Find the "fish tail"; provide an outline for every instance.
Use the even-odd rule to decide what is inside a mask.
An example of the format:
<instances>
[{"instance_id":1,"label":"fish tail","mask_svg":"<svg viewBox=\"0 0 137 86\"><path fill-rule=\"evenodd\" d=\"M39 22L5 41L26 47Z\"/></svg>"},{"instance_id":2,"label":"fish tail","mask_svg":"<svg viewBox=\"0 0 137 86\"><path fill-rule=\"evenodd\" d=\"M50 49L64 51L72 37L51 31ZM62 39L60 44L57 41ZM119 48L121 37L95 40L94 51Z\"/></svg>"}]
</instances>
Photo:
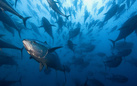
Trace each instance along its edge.
<instances>
[{"instance_id":1,"label":"fish tail","mask_svg":"<svg viewBox=\"0 0 137 86\"><path fill-rule=\"evenodd\" d=\"M113 45L114 48L115 46L115 41L114 41L111 39L108 40L111 41Z\"/></svg>"},{"instance_id":2,"label":"fish tail","mask_svg":"<svg viewBox=\"0 0 137 86\"><path fill-rule=\"evenodd\" d=\"M103 61L105 68L105 72L107 70L106 63L107 62Z\"/></svg>"},{"instance_id":3,"label":"fish tail","mask_svg":"<svg viewBox=\"0 0 137 86\"><path fill-rule=\"evenodd\" d=\"M68 15L64 17L68 18L67 19L67 21L70 15Z\"/></svg>"},{"instance_id":4,"label":"fish tail","mask_svg":"<svg viewBox=\"0 0 137 86\"><path fill-rule=\"evenodd\" d=\"M25 28L26 26L26 21L30 18L32 17L25 17L24 19L23 17L23 21Z\"/></svg>"},{"instance_id":5,"label":"fish tail","mask_svg":"<svg viewBox=\"0 0 137 86\"><path fill-rule=\"evenodd\" d=\"M65 69L65 66L63 64L64 70L63 70L65 78L65 82L64 82L63 86L65 86L67 81Z\"/></svg>"},{"instance_id":6,"label":"fish tail","mask_svg":"<svg viewBox=\"0 0 137 86\"><path fill-rule=\"evenodd\" d=\"M51 26L56 27L56 25L52 25L51 23Z\"/></svg>"},{"instance_id":7,"label":"fish tail","mask_svg":"<svg viewBox=\"0 0 137 86\"><path fill-rule=\"evenodd\" d=\"M22 75L19 80L20 85L22 86L22 81L21 83Z\"/></svg>"},{"instance_id":8,"label":"fish tail","mask_svg":"<svg viewBox=\"0 0 137 86\"><path fill-rule=\"evenodd\" d=\"M15 8L17 4L17 2L18 0L15 0Z\"/></svg>"},{"instance_id":9,"label":"fish tail","mask_svg":"<svg viewBox=\"0 0 137 86\"><path fill-rule=\"evenodd\" d=\"M19 29L18 32L20 39L21 37L21 30L23 29Z\"/></svg>"}]
</instances>

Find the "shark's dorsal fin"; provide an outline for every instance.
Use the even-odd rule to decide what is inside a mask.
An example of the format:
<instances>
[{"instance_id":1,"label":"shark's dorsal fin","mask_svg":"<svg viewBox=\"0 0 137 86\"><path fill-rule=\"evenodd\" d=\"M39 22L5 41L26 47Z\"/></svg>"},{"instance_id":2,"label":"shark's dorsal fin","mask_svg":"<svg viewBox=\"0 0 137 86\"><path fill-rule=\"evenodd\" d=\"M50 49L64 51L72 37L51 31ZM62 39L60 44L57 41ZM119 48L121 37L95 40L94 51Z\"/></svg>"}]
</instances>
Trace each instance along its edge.
<instances>
[{"instance_id":1,"label":"shark's dorsal fin","mask_svg":"<svg viewBox=\"0 0 137 86\"><path fill-rule=\"evenodd\" d=\"M49 53L51 53L55 51L57 49L62 48L62 46L58 47L55 47L48 50Z\"/></svg>"},{"instance_id":2,"label":"shark's dorsal fin","mask_svg":"<svg viewBox=\"0 0 137 86\"><path fill-rule=\"evenodd\" d=\"M41 63L40 64L39 71L41 72L43 68L44 65Z\"/></svg>"}]
</instances>

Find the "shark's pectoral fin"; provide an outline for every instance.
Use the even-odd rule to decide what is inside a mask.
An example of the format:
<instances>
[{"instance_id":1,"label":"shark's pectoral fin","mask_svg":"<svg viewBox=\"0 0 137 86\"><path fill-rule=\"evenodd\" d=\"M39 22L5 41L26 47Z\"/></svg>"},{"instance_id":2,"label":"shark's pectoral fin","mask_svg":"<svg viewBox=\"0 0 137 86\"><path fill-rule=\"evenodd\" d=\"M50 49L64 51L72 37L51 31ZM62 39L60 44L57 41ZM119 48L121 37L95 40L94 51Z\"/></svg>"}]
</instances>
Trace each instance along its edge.
<instances>
[{"instance_id":1,"label":"shark's pectoral fin","mask_svg":"<svg viewBox=\"0 0 137 86\"><path fill-rule=\"evenodd\" d=\"M41 72L44 66L41 62L40 64L39 71Z\"/></svg>"}]
</instances>

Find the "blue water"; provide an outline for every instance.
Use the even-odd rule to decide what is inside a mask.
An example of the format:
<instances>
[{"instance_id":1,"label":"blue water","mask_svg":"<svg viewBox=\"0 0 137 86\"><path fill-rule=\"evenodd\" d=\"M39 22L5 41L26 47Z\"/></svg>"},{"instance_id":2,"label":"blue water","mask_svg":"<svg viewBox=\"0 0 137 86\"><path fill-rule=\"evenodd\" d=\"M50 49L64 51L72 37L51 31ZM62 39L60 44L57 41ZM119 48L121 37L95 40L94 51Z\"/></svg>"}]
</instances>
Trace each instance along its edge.
<instances>
[{"instance_id":1,"label":"blue water","mask_svg":"<svg viewBox=\"0 0 137 86\"><path fill-rule=\"evenodd\" d=\"M3 19L6 20L0 13L0 34L5 35L0 38L0 40L5 41L5 42L16 46L19 48L23 48L23 42L22 44L23 39L29 39L38 40L44 43L46 41L49 46L51 47L64 46L56 51L62 65L66 65L70 68L70 72L65 72L56 70L52 68L46 69L51 71L45 74L45 66L41 72L39 70L39 63L33 59L30 59L30 56L24 47L23 51L23 55L21 58L21 54L20 50L13 49L9 48L5 48L1 47L0 54L7 55L15 61L18 65L8 65L11 61L7 59L4 60L4 62L9 62L5 64L2 63L2 56L0 57L0 86L21 86L19 85L26 86L137 86L137 51L137 24L132 25L133 22L136 22L136 19L127 23L132 26L125 25L124 29L134 27L134 31L127 36L125 40L123 39L116 41L114 48L112 43L108 39L115 40L118 36L120 32L119 28L120 29L127 20L137 15L136 11L137 9L137 1L135 0L89 0L57 0L58 3L56 3L62 13L66 15L70 15L68 19L61 15L57 13L51 8L46 0L18 0L15 8L15 1L6 0L7 3L18 13L22 16L26 17L30 16L31 18L26 21L26 28L24 25L22 19L18 17L12 13L5 10L0 6L2 8L0 11L1 13L5 13L14 23L17 27L17 29L21 29L21 38L20 38L17 30L9 25L4 25ZM128 55L119 57L122 58L122 62L116 67L109 67L105 64L106 59L111 59L111 56L123 55L120 51L128 49L132 50ZM42 21L43 16L49 21L53 28L46 28L51 29L53 37L46 32L43 27ZM9 81L18 81L9 85L2 85L1 83L5 83L1 80ZM69 49L68 43L69 39L73 44L69 45L74 47ZM119 75L118 79L114 79L114 75ZM126 43L118 46L118 43ZM125 78L121 78L120 75L127 77ZM112 61L117 62L117 58ZM125 54L129 52L122 52ZM114 80L110 79L111 76ZM21 78L21 84L19 81Z\"/></svg>"}]
</instances>

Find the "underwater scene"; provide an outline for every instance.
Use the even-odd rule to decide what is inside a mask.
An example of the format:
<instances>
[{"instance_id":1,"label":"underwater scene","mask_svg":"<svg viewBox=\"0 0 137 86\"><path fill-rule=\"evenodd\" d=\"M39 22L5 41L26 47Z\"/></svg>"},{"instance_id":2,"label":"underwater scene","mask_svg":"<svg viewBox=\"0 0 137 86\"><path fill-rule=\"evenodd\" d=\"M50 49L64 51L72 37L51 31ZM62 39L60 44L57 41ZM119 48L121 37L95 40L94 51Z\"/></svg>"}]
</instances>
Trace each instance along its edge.
<instances>
[{"instance_id":1,"label":"underwater scene","mask_svg":"<svg viewBox=\"0 0 137 86\"><path fill-rule=\"evenodd\" d=\"M137 86L137 0L0 0L0 86Z\"/></svg>"}]
</instances>

